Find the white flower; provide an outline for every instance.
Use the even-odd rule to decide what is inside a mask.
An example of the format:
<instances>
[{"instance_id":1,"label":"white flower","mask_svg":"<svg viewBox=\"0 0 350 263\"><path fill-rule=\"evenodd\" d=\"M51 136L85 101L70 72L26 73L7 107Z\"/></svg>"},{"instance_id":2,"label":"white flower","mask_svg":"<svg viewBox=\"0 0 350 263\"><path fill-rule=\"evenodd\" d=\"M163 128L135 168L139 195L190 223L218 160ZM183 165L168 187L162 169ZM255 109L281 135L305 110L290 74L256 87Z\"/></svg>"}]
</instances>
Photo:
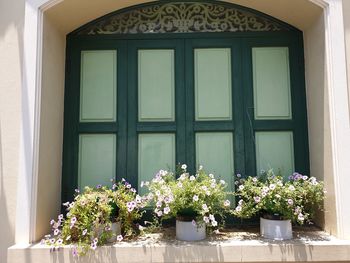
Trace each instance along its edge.
<instances>
[{"instance_id":1,"label":"white flower","mask_svg":"<svg viewBox=\"0 0 350 263\"><path fill-rule=\"evenodd\" d=\"M295 189L296 188L292 185L291 185L287 188L291 191L294 191Z\"/></svg>"},{"instance_id":2,"label":"white flower","mask_svg":"<svg viewBox=\"0 0 350 263\"><path fill-rule=\"evenodd\" d=\"M195 220L192 220L192 225L195 226L197 225Z\"/></svg>"},{"instance_id":3,"label":"white flower","mask_svg":"<svg viewBox=\"0 0 350 263\"><path fill-rule=\"evenodd\" d=\"M158 206L158 208L162 206L162 202L161 201L157 201L156 206L157 208Z\"/></svg>"},{"instance_id":4,"label":"white flower","mask_svg":"<svg viewBox=\"0 0 350 263\"><path fill-rule=\"evenodd\" d=\"M261 200L262 199L258 196L255 196L254 199L255 203L259 203Z\"/></svg>"},{"instance_id":5,"label":"white flower","mask_svg":"<svg viewBox=\"0 0 350 263\"><path fill-rule=\"evenodd\" d=\"M82 233L82 234L84 237L87 233L87 229L84 229Z\"/></svg>"},{"instance_id":6,"label":"white flower","mask_svg":"<svg viewBox=\"0 0 350 263\"><path fill-rule=\"evenodd\" d=\"M281 195L277 194L274 196L279 199L280 197L281 199Z\"/></svg>"},{"instance_id":7,"label":"white flower","mask_svg":"<svg viewBox=\"0 0 350 263\"><path fill-rule=\"evenodd\" d=\"M304 221L305 219L302 213L299 213L298 216L298 220L300 221Z\"/></svg>"},{"instance_id":8,"label":"white flower","mask_svg":"<svg viewBox=\"0 0 350 263\"><path fill-rule=\"evenodd\" d=\"M54 235L58 235L60 232L60 230L59 229L55 229L54 231Z\"/></svg>"},{"instance_id":9,"label":"white flower","mask_svg":"<svg viewBox=\"0 0 350 263\"><path fill-rule=\"evenodd\" d=\"M215 188L216 187L216 183L211 183L211 188Z\"/></svg>"},{"instance_id":10,"label":"white flower","mask_svg":"<svg viewBox=\"0 0 350 263\"><path fill-rule=\"evenodd\" d=\"M243 203L243 199L240 199L238 203L240 205L244 204Z\"/></svg>"},{"instance_id":11,"label":"white flower","mask_svg":"<svg viewBox=\"0 0 350 263\"><path fill-rule=\"evenodd\" d=\"M214 175L213 174L209 174L209 177L213 179L214 177Z\"/></svg>"},{"instance_id":12,"label":"white flower","mask_svg":"<svg viewBox=\"0 0 350 263\"><path fill-rule=\"evenodd\" d=\"M202 190L207 191L208 187L207 189L207 186L203 185L201 188Z\"/></svg>"},{"instance_id":13,"label":"white flower","mask_svg":"<svg viewBox=\"0 0 350 263\"><path fill-rule=\"evenodd\" d=\"M239 174L235 175L239 178L241 177L241 174Z\"/></svg>"},{"instance_id":14,"label":"white flower","mask_svg":"<svg viewBox=\"0 0 350 263\"><path fill-rule=\"evenodd\" d=\"M201 165L199 165L199 170L198 168L199 171L203 169L203 166Z\"/></svg>"},{"instance_id":15,"label":"white flower","mask_svg":"<svg viewBox=\"0 0 350 263\"><path fill-rule=\"evenodd\" d=\"M213 227L217 226L218 225L217 221L213 220L212 221L211 223Z\"/></svg>"},{"instance_id":16,"label":"white flower","mask_svg":"<svg viewBox=\"0 0 350 263\"><path fill-rule=\"evenodd\" d=\"M207 205L205 203L204 205L203 203L202 208L204 212L208 212L209 210Z\"/></svg>"},{"instance_id":17,"label":"white flower","mask_svg":"<svg viewBox=\"0 0 350 263\"><path fill-rule=\"evenodd\" d=\"M220 180L220 184L224 185L225 184L227 183L223 180Z\"/></svg>"},{"instance_id":18,"label":"white flower","mask_svg":"<svg viewBox=\"0 0 350 263\"><path fill-rule=\"evenodd\" d=\"M210 221L209 218L206 216L205 217L204 215L203 220L207 225Z\"/></svg>"},{"instance_id":19,"label":"white flower","mask_svg":"<svg viewBox=\"0 0 350 263\"><path fill-rule=\"evenodd\" d=\"M268 194L266 192L262 192L261 195L263 197L264 197Z\"/></svg>"},{"instance_id":20,"label":"white flower","mask_svg":"<svg viewBox=\"0 0 350 263\"><path fill-rule=\"evenodd\" d=\"M143 183L147 186L149 186L149 181L145 181L147 182Z\"/></svg>"},{"instance_id":21,"label":"white flower","mask_svg":"<svg viewBox=\"0 0 350 263\"><path fill-rule=\"evenodd\" d=\"M195 179L195 176L191 175L189 179L192 181L196 180Z\"/></svg>"},{"instance_id":22,"label":"white flower","mask_svg":"<svg viewBox=\"0 0 350 263\"><path fill-rule=\"evenodd\" d=\"M224 203L225 208L226 207L230 206L230 201L229 200L225 200Z\"/></svg>"},{"instance_id":23,"label":"white flower","mask_svg":"<svg viewBox=\"0 0 350 263\"><path fill-rule=\"evenodd\" d=\"M302 176L302 178L304 181L308 179L308 176L304 176L306 175Z\"/></svg>"},{"instance_id":24,"label":"white flower","mask_svg":"<svg viewBox=\"0 0 350 263\"><path fill-rule=\"evenodd\" d=\"M208 189L208 191L206 191L206 195L209 196L211 195L211 193Z\"/></svg>"},{"instance_id":25,"label":"white flower","mask_svg":"<svg viewBox=\"0 0 350 263\"><path fill-rule=\"evenodd\" d=\"M238 212L239 212L243 209L242 208L239 204L239 206L237 206L235 210Z\"/></svg>"},{"instance_id":26,"label":"white flower","mask_svg":"<svg viewBox=\"0 0 350 263\"><path fill-rule=\"evenodd\" d=\"M198 201L199 200L198 195L194 195L193 198L194 201Z\"/></svg>"},{"instance_id":27,"label":"white flower","mask_svg":"<svg viewBox=\"0 0 350 263\"><path fill-rule=\"evenodd\" d=\"M141 180L141 185L140 183L141 188L145 185L143 180L142 182Z\"/></svg>"},{"instance_id":28,"label":"white flower","mask_svg":"<svg viewBox=\"0 0 350 263\"><path fill-rule=\"evenodd\" d=\"M137 203L141 203L142 199L141 196L137 195L136 196L135 200Z\"/></svg>"},{"instance_id":29,"label":"white flower","mask_svg":"<svg viewBox=\"0 0 350 263\"><path fill-rule=\"evenodd\" d=\"M269 190L269 188L265 186L264 186L262 190L262 191L267 193Z\"/></svg>"},{"instance_id":30,"label":"white flower","mask_svg":"<svg viewBox=\"0 0 350 263\"><path fill-rule=\"evenodd\" d=\"M180 189L181 188L183 187L183 184L180 182L178 182L177 185Z\"/></svg>"},{"instance_id":31,"label":"white flower","mask_svg":"<svg viewBox=\"0 0 350 263\"><path fill-rule=\"evenodd\" d=\"M158 217L161 217L163 214L163 212L161 211L157 211L156 213Z\"/></svg>"},{"instance_id":32,"label":"white flower","mask_svg":"<svg viewBox=\"0 0 350 263\"><path fill-rule=\"evenodd\" d=\"M255 184L257 182L257 178L255 177L253 177L252 180Z\"/></svg>"},{"instance_id":33,"label":"white flower","mask_svg":"<svg viewBox=\"0 0 350 263\"><path fill-rule=\"evenodd\" d=\"M164 214L169 214L170 210L170 208L169 207L165 207L164 210Z\"/></svg>"},{"instance_id":34,"label":"white flower","mask_svg":"<svg viewBox=\"0 0 350 263\"><path fill-rule=\"evenodd\" d=\"M269 188L272 190L274 190L276 187L276 185L274 184L270 184Z\"/></svg>"},{"instance_id":35,"label":"white flower","mask_svg":"<svg viewBox=\"0 0 350 263\"><path fill-rule=\"evenodd\" d=\"M182 173L178 179L179 180L185 180L186 179L186 175L184 172L183 175Z\"/></svg>"},{"instance_id":36,"label":"white flower","mask_svg":"<svg viewBox=\"0 0 350 263\"><path fill-rule=\"evenodd\" d=\"M240 189L241 191L244 189L244 185L240 185L239 187L239 191Z\"/></svg>"},{"instance_id":37,"label":"white flower","mask_svg":"<svg viewBox=\"0 0 350 263\"><path fill-rule=\"evenodd\" d=\"M117 241L121 242L123 240L123 236L122 235L118 235L117 237Z\"/></svg>"},{"instance_id":38,"label":"white flower","mask_svg":"<svg viewBox=\"0 0 350 263\"><path fill-rule=\"evenodd\" d=\"M288 199L287 201L288 205L293 205L293 203L294 203L292 199Z\"/></svg>"},{"instance_id":39,"label":"white flower","mask_svg":"<svg viewBox=\"0 0 350 263\"><path fill-rule=\"evenodd\" d=\"M181 167L181 169L186 170L187 169L187 165L185 164L184 163Z\"/></svg>"},{"instance_id":40,"label":"white flower","mask_svg":"<svg viewBox=\"0 0 350 263\"><path fill-rule=\"evenodd\" d=\"M209 219L213 221L214 219L215 221L215 219L214 215L210 214L209 217Z\"/></svg>"},{"instance_id":41,"label":"white flower","mask_svg":"<svg viewBox=\"0 0 350 263\"><path fill-rule=\"evenodd\" d=\"M216 183L216 179L212 178L214 179L211 179L212 184L213 183Z\"/></svg>"}]
</instances>

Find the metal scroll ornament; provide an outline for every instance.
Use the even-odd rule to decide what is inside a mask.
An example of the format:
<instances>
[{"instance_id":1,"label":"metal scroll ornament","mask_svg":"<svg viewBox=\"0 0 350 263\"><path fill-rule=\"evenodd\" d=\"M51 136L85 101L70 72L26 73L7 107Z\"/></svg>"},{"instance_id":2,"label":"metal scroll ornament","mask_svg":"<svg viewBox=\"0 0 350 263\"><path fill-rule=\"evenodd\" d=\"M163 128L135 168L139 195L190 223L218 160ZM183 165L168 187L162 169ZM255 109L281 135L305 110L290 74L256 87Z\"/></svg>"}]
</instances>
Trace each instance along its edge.
<instances>
[{"instance_id":1,"label":"metal scroll ornament","mask_svg":"<svg viewBox=\"0 0 350 263\"><path fill-rule=\"evenodd\" d=\"M203 32L235 32L258 31L275 31L288 30L285 26L273 20L246 10L232 6L224 5L218 2L214 3L198 2L162 2L158 3L108 15L82 29L78 34L82 35L117 34L159 33L180 33Z\"/></svg>"}]
</instances>

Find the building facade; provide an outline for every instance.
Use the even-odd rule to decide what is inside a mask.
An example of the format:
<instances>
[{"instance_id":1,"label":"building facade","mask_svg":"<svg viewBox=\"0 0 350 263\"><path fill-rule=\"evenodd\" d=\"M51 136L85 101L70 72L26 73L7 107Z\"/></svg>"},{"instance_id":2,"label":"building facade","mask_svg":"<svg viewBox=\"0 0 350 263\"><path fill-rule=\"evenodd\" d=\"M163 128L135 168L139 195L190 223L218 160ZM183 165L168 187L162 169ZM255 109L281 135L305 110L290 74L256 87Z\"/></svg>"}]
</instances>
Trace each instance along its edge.
<instances>
[{"instance_id":1,"label":"building facade","mask_svg":"<svg viewBox=\"0 0 350 263\"><path fill-rule=\"evenodd\" d=\"M192 170L201 163L230 182L233 173L253 175L271 167L286 177L295 170L325 181L326 189L325 212L319 214L316 221L325 231L343 240L350 240L350 209L348 192L350 163L350 83L348 79L350 60L350 2L346 0L287 0L177 1L141 1L25 0L0 2L0 117L0 185L1 225L0 258L15 262L29 261L24 251L16 260L18 248L39 241L49 230L48 221L59 213L61 201L70 200L75 188L107 181L114 176L118 179L125 177L135 185L153 175L155 169L164 168L174 169L176 162L187 163ZM15 250L7 249L13 245L17 246Z\"/></svg>"}]
</instances>

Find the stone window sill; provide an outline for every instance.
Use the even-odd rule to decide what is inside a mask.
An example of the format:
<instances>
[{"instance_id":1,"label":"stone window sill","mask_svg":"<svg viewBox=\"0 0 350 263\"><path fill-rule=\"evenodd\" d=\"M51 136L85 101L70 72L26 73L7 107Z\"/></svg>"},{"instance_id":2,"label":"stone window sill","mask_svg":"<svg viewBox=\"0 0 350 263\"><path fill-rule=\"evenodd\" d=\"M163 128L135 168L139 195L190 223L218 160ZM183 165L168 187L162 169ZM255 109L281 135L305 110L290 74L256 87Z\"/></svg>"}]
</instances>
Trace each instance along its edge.
<instances>
[{"instance_id":1,"label":"stone window sill","mask_svg":"<svg viewBox=\"0 0 350 263\"><path fill-rule=\"evenodd\" d=\"M110 263L114 262L129 263L133 263L194 262L282 262L350 262L350 240L340 240L321 231L294 231L294 239L289 241L273 241L260 238L255 232L248 232L236 231L228 235L223 236L214 240L209 239L198 242L189 242L177 241L172 238L161 238L155 234L150 234L136 241L122 242L98 248L94 253L90 253L83 257L77 258L72 257L70 246L64 247L58 251L51 252L49 247L41 244L25 245L16 245L9 248L8 253L8 263L42 263L99 262Z\"/></svg>"}]
</instances>

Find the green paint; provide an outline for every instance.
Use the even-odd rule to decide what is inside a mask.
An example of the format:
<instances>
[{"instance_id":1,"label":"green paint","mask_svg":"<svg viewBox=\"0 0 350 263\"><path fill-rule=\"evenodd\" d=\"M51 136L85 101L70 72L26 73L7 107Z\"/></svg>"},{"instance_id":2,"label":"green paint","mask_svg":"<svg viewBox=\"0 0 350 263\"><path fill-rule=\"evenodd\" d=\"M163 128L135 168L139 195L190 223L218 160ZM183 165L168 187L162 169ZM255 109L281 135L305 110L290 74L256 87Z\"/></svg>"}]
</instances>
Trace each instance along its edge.
<instances>
[{"instance_id":1,"label":"green paint","mask_svg":"<svg viewBox=\"0 0 350 263\"><path fill-rule=\"evenodd\" d=\"M96 50L92 51L81 51L81 65L80 110L80 122L95 122L116 121L116 103L117 99L116 94L116 72L117 54L115 50Z\"/></svg>"},{"instance_id":2,"label":"green paint","mask_svg":"<svg viewBox=\"0 0 350 263\"><path fill-rule=\"evenodd\" d=\"M98 184L106 185L110 185L110 179L115 177L116 165L116 136L113 134L84 134L79 136L79 155L78 176L79 180L78 183L79 189L83 189L86 186L90 186L94 187Z\"/></svg>"},{"instance_id":3,"label":"green paint","mask_svg":"<svg viewBox=\"0 0 350 263\"><path fill-rule=\"evenodd\" d=\"M195 83L195 115L197 121L224 120L230 120L232 119L231 74L231 48L212 48L200 49L196 48L194 51Z\"/></svg>"},{"instance_id":4,"label":"green paint","mask_svg":"<svg viewBox=\"0 0 350 263\"><path fill-rule=\"evenodd\" d=\"M253 48L252 52L253 60L253 71L254 91L255 119L259 120L270 119L292 119L291 101L290 78L288 47L260 47L258 48Z\"/></svg>"},{"instance_id":5,"label":"green paint","mask_svg":"<svg viewBox=\"0 0 350 263\"><path fill-rule=\"evenodd\" d=\"M272 168L275 172L275 173L279 173L286 178L294 172L294 157L293 136L293 132L285 131L281 132L255 132L256 144L257 175L262 170L267 170Z\"/></svg>"},{"instance_id":6,"label":"green paint","mask_svg":"<svg viewBox=\"0 0 350 263\"><path fill-rule=\"evenodd\" d=\"M151 181L155 174L161 169L170 171L174 171L175 165L175 134L168 134L158 133L156 134L139 134L138 157L138 182L145 181ZM139 188L140 193L143 194L146 192L146 188Z\"/></svg>"},{"instance_id":7,"label":"green paint","mask_svg":"<svg viewBox=\"0 0 350 263\"><path fill-rule=\"evenodd\" d=\"M139 121L175 121L175 105L174 91L175 83L174 76L175 78L174 65L174 50L161 50L154 49L150 50L138 50L138 94L139 116Z\"/></svg>"},{"instance_id":8,"label":"green paint","mask_svg":"<svg viewBox=\"0 0 350 263\"><path fill-rule=\"evenodd\" d=\"M231 190L233 185L234 163L233 148L234 150L233 141L233 137L232 133L226 132L208 132L206 133L196 133L195 137L196 139L196 161L197 169L199 165L203 165L205 171L215 174L218 177L226 181L229 186L229 190Z\"/></svg>"}]
</instances>

